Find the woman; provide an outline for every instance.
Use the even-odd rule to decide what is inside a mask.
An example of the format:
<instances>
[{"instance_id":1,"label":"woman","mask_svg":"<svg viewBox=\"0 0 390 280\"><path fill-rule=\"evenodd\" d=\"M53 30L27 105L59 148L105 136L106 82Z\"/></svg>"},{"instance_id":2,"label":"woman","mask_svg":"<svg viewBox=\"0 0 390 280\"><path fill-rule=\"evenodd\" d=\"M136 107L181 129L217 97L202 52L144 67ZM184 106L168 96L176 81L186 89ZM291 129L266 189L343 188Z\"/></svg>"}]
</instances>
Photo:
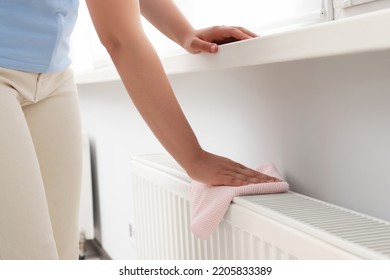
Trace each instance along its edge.
<instances>
[{"instance_id":1,"label":"woman","mask_svg":"<svg viewBox=\"0 0 390 280\"><path fill-rule=\"evenodd\" d=\"M78 255L78 206L81 176L81 129L76 87L69 66L69 39L77 16L78 0L2 0L0 6L0 140L0 259L76 259ZM89 10L99 37L109 53L123 81L132 100L146 122L161 143L193 179L211 185L225 185L240 186L245 184L272 181L276 179L257 172L231 160L204 151L199 144L174 95L157 55L142 30L140 17L141 13L167 36L192 53L206 52L217 53L218 43L252 38L256 35L242 28L228 27L216 27L195 31L170 0L86 0Z\"/></svg>"}]
</instances>

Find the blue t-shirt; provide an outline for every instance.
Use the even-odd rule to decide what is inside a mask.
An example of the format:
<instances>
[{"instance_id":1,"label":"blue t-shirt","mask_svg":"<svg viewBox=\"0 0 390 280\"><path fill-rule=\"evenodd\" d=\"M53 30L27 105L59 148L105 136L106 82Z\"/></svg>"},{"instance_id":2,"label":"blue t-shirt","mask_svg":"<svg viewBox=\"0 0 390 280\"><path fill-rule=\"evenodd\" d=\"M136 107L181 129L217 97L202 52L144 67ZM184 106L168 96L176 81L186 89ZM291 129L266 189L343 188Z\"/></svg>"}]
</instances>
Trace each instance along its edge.
<instances>
[{"instance_id":1,"label":"blue t-shirt","mask_svg":"<svg viewBox=\"0 0 390 280\"><path fill-rule=\"evenodd\" d=\"M79 3L79 0L0 0L0 67L29 72L40 73L55 72L63 70L70 65L69 50L69 44L70 36L76 22Z\"/></svg>"}]
</instances>

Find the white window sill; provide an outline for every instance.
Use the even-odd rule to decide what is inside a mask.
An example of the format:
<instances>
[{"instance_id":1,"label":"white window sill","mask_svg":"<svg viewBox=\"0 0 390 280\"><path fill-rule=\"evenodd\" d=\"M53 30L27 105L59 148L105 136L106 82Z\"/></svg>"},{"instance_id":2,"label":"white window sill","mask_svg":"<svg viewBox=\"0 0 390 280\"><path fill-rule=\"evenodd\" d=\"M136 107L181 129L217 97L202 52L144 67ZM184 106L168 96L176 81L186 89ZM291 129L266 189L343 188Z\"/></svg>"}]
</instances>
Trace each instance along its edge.
<instances>
[{"instance_id":1,"label":"white window sill","mask_svg":"<svg viewBox=\"0 0 390 280\"><path fill-rule=\"evenodd\" d=\"M279 33L262 36L258 38L233 43L221 46L218 54L201 54L197 55L181 54L161 59L167 75L249 66L324 57L380 51L390 49L390 27L390 9L380 11L341 20L327 22ZM76 74L76 80L78 84L83 84L114 81L121 79L113 66L108 66L104 68Z\"/></svg>"}]
</instances>

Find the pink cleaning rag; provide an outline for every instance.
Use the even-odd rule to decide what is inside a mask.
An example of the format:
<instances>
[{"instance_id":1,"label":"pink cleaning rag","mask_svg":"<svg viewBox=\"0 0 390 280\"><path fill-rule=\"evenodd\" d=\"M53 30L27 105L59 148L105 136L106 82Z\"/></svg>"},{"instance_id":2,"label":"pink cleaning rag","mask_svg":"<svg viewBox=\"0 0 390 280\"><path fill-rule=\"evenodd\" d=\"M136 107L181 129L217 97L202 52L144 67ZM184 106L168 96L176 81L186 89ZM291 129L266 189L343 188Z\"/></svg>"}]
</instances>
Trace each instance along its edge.
<instances>
[{"instance_id":1,"label":"pink cleaning rag","mask_svg":"<svg viewBox=\"0 0 390 280\"><path fill-rule=\"evenodd\" d=\"M242 195L251 195L260 194L279 193L288 191L289 187L285 181L279 182L252 184L238 187L226 186L211 187L193 180L190 187L191 222L191 229L194 234L201 239L208 239L217 227L228 209L230 204L234 197ZM281 179L274 164L268 164L255 169L264 174Z\"/></svg>"}]
</instances>

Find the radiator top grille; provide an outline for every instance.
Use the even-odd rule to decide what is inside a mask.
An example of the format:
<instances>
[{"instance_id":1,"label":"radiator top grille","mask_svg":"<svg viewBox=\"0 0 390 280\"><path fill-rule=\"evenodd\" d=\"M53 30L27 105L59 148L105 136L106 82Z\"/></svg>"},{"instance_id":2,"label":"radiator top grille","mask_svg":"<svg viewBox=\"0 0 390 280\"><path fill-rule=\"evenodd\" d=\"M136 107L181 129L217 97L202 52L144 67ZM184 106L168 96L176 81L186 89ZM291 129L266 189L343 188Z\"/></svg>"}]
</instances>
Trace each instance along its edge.
<instances>
[{"instance_id":1,"label":"radiator top grille","mask_svg":"<svg viewBox=\"0 0 390 280\"><path fill-rule=\"evenodd\" d=\"M362 250L372 250L373 254L372 258L390 258L390 223L367 216L341 207L318 200L292 192L287 193L238 197L234 201L234 202L267 215L274 219L279 220L301 230L316 236L320 235L323 239L335 242L340 239L339 246L352 252Z\"/></svg>"}]
</instances>

